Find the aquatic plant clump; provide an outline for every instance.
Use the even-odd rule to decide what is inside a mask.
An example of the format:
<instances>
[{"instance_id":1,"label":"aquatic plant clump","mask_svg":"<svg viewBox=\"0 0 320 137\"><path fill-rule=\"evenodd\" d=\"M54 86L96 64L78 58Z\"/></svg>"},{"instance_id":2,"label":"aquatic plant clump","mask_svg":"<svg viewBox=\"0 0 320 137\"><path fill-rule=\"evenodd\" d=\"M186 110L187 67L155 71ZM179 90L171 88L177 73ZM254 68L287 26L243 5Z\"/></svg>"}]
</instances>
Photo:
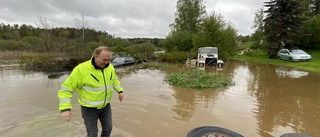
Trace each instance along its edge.
<instances>
[{"instance_id":1,"label":"aquatic plant clump","mask_svg":"<svg viewBox=\"0 0 320 137\"><path fill-rule=\"evenodd\" d=\"M231 78L225 76L220 73L208 72L206 72L202 70L189 70L187 71L183 71L169 74L165 76L164 81L166 82L170 85L183 87L201 89L219 89L224 88L232 84L233 84Z\"/></svg>"}]
</instances>

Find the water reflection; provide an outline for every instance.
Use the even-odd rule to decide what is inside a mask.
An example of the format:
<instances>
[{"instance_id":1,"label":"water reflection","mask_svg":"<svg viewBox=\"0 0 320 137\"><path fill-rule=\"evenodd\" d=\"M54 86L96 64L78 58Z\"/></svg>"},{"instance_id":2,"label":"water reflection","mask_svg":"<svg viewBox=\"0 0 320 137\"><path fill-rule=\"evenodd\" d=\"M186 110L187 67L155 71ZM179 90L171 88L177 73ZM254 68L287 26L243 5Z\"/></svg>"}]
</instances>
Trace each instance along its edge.
<instances>
[{"instance_id":1,"label":"water reflection","mask_svg":"<svg viewBox=\"0 0 320 137\"><path fill-rule=\"evenodd\" d=\"M189 121L189 120L193 115L195 108L195 102L194 104L195 98L195 93L191 91L192 92L187 92L183 90L181 90L175 89L175 93L172 95L174 96L176 100L176 105L171 109L179 116L173 116L174 119L184 121Z\"/></svg>"},{"instance_id":2,"label":"water reflection","mask_svg":"<svg viewBox=\"0 0 320 137\"><path fill-rule=\"evenodd\" d=\"M184 121L188 122L193 115L195 110L197 107L206 108L212 108L213 106L215 96L218 92L219 91L209 90L199 90L184 88L179 87L175 87L174 90L174 92L172 96L175 97L176 101L176 104L173 106L172 111L173 111L179 116L173 116L173 118L177 120Z\"/></svg>"},{"instance_id":3,"label":"water reflection","mask_svg":"<svg viewBox=\"0 0 320 137\"><path fill-rule=\"evenodd\" d=\"M285 67L281 66L277 66L276 68L276 72L279 77L285 77L294 78L298 78L306 76L310 73L309 72L301 70L294 68Z\"/></svg>"},{"instance_id":4,"label":"water reflection","mask_svg":"<svg viewBox=\"0 0 320 137\"><path fill-rule=\"evenodd\" d=\"M320 79L319 74L305 75L309 73L296 73L292 70L285 71L279 75L279 68L284 69L281 67L275 67L272 65L258 65L253 63L248 65L251 73L252 73L252 78L249 82L248 86L249 88L248 92L255 93L251 95L257 98L258 104L258 109L255 111L259 127L258 130L260 136L271 136L283 134L284 131L308 133L316 135L320 135L320 121L319 117L320 107L320 103L319 99L320 95L320 86L319 88ZM289 77L282 77L287 76Z\"/></svg>"},{"instance_id":5,"label":"water reflection","mask_svg":"<svg viewBox=\"0 0 320 137\"><path fill-rule=\"evenodd\" d=\"M283 68L270 65L237 61L226 61L223 70L217 70L205 67L204 71L223 73L231 77L235 84L223 90L197 90L171 86L163 81L164 76L169 73L195 68L189 67L184 64L175 64L173 68L169 68L158 70L150 70L146 69L138 70L129 67L117 68L118 75L122 84L126 90L124 102L119 102L114 95L112 102L112 106L114 121L114 130L111 137L121 137L126 136L130 137L151 136L157 137L170 136L183 137L193 128L206 125L223 127L232 130L245 136L278 137L284 133L299 132L320 136L320 74L306 71L297 73L290 68ZM0 68L0 75L0 136L12 137L33 136L41 136L54 137L58 136L75 137L85 136L85 130L76 98L73 98L73 117L71 122L65 123L59 119L58 102L56 95L61 83L67 78L68 74L62 76L56 79L48 79L48 74L24 71L17 68Z\"/></svg>"}]
</instances>

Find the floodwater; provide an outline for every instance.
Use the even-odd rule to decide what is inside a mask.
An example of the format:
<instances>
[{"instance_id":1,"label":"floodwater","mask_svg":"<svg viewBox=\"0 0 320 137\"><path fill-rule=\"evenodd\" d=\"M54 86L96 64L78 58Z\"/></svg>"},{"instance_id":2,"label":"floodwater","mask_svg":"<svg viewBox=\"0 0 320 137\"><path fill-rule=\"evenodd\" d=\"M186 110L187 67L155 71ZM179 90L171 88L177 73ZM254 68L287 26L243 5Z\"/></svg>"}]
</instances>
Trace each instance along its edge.
<instances>
[{"instance_id":1,"label":"floodwater","mask_svg":"<svg viewBox=\"0 0 320 137\"><path fill-rule=\"evenodd\" d=\"M142 69L133 71L128 67L117 69L122 85L125 89L125 99L120 104L115 93L111 103L113 114L113 127L112 137L184 137L194 128L201 126L213 126L222 127L236 132L246 137L278 137L286 133L304 133L320 137L320 74L291 68L237 61L227 61L222 71L208 67L203 71L215 71L230 76L235 83L226 89L216 90L197 90L170 86L162 80L167 73L191 68L183 63L172 68L157 70ZM67 74L55 79L47 79L48 74L24 71L14 67L8 67L0 66L0 136L5 137L85 137L86 133L75 93L73 99L72 120L68 122L61 121L59 114L57 92L60 88L60 84L67 78Z\"/></svg>"}]
</instances>

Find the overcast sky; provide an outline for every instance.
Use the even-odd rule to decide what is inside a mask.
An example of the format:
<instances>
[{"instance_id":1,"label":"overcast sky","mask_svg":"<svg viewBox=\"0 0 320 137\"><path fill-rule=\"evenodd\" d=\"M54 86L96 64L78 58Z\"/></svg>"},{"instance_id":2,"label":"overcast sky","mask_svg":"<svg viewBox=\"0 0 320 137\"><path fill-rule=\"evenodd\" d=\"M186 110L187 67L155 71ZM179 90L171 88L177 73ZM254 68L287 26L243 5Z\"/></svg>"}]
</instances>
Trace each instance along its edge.
<instances>
[{"instance_id":1,"label":"overcast sky","mask_svg":"<svg viewBox=\"0 0 320 137\"><path fill-rule=\"evenodd\" d=\"M90 28L101 31L105 31L117 37L128 38L146 37L153 38L155 37L162 38L166 37L170 31L169 24L174 23L174 14L176 11L176 6L177 0L0 0L0 23L9 24L26 24L38 27L35 22L39 21L38 16L41 15L47 19L54 27L77 27L74 19L84 13L88 19ZM224 17L225 21L229 21L233 23L239 34L248 35L252 33L251 27L253 23L254 15L259 9L263 7L263 2L268 1L269 0L206 0L204 3L208 14L215 12L221 13Z\"/></svg>"}]
</instances>

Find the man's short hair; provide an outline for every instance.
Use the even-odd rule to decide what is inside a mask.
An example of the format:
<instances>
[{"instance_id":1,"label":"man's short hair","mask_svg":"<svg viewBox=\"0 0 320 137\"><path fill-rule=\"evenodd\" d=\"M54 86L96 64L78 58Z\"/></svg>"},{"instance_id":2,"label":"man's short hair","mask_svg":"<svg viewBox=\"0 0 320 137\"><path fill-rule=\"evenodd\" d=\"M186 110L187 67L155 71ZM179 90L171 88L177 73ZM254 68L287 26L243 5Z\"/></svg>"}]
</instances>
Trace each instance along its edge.
<instances>
[{"instance_id":1,"label":"man's short hair","mask_svg":"<svg viewBox=\"0 0 320 137\"><path fill-rule=\"evenodd\" d=\"M100 51L106 50L104 51L109 51L110 53L110 51L109 47L105 46L100 46L94 50L93 55L94 56L96 56L100 54L102 52Z\"/></svg>"}]
</instances>

